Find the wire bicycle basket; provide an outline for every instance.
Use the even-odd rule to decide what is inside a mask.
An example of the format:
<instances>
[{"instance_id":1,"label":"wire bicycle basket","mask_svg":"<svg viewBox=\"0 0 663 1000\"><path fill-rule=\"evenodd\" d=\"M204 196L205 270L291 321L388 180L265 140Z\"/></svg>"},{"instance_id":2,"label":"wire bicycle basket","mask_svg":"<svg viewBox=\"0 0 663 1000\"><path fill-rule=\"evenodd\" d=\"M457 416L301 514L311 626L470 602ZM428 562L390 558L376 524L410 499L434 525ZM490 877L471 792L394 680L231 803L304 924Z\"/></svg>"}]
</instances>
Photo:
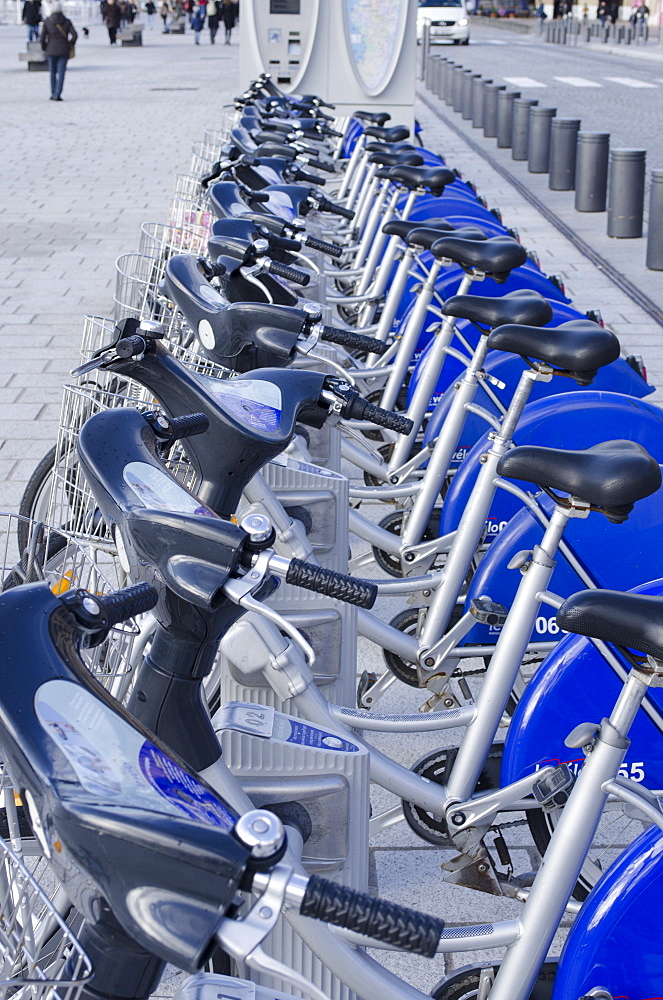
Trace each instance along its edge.
<instances>
[{"instance_id":1,"label":"wire bicycle basket","mask_svg":"<svg viewBox=\"0 0 663 1000\"><path fill-rule=\"evenodd\" d=\"M147 223L142 224L139 248L139 252L155 259L168 260L173 254L187 253L199 255L206 253L209 236L208 229L201 225L182 225L154 223Z\"/></svg>"},{"instance_id":2,"label":"wire bicycle basket","mask_svg":"<svg viewBox=\"0 0 663 1000\"><path fill-rule=\"evenodd\" d=\"M55 528L19 515L0 513L0 557L2 561L2 592L20 585L42 581L46 582L54 594L61 595L70 590L81 588L97 595L103 595L112 592L125 584L124 576L113 554L87 548L66 528ZM81 648L81 656L88 669L103 686L115 693L126 684L132 671L131 657L134 641L139 631L134 621L115 626L104 641L90 649Z\"/></svg>"},{"instance_id":3,"label":"wire bicycle basket","mask_svg":"<svg viewBox=\"0 0 663 1000\"><path fill-rule=\"evenodd\" d=\"M26 865L5 841L0 840L0 1000L29 1000L78 1000L83 988L92 976L92 964L77 939Z\"/></svg>"}]
</instances>

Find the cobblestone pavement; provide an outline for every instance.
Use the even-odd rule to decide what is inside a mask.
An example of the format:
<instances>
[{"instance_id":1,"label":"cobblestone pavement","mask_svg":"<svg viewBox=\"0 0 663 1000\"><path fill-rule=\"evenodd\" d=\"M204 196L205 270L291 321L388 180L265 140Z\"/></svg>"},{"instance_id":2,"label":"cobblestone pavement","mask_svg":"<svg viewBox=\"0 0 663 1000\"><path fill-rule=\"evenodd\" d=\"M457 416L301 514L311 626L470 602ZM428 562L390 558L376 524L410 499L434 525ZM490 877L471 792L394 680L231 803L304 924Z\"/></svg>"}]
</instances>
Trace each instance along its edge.
<instances>
[{"instance_id":1,"label":"cobblestone pavement","mask_svg":"<svg viewBox=\"0 0 663 1000\"><path fill-rule=\"evenodd\" d=\"M67 73L63 105L49 103L47 75L29 72L16 59L25 39L22 27L0 27L5 135L12 137L5 152L4 184L0 195L4 265L0 281L0 413L3 418L0 449L0 509L15 509L36 461L55 441L61 384L76 361L84 313L107 315L112 311L115 257L137 247L141 222L165 220L174 173L187 170L192 141L220 123L223 105L238 89L237 48L194 48L192 36L164 36L148 32L143 49L110 49L101 26L93 24L89 41L81 39L77 58ZM660 328L547 221L457 130L458 116L446 123L424 102L418 107L427 145L443 152L451 165L459 167L503 211L506 223L519 227L526 245L539 251L545 271L562 273L575 302L583 309L599 306L629 352L644 353L654 380L663 380ZM439 865L451 855L421 842L403 823L380 836L373 853L379 891L389 897L439 913L453 925L517 916L521 905L511 900L479 894L443 883ZM445 962L381 954L380 960L428 991L443 974ZM452 745L462 734L449 730L443 739L382 737L379 746L408 764L441 743ZM537 860L523 826L509 831L508 840L520 871L532 867ZM416 692L394 685L381 706L386 711L415 711L422 699ZM359 669L384 669L374 647L362 641L359 652ZM448 956L445 969L450 970L496 953ZM379 613L390 618L403 603L382 601ZM393 803L387 794L375 794L374 808ZM554 943L558 952L565 932L564 927Z\"/></svg>"}]
</instances>

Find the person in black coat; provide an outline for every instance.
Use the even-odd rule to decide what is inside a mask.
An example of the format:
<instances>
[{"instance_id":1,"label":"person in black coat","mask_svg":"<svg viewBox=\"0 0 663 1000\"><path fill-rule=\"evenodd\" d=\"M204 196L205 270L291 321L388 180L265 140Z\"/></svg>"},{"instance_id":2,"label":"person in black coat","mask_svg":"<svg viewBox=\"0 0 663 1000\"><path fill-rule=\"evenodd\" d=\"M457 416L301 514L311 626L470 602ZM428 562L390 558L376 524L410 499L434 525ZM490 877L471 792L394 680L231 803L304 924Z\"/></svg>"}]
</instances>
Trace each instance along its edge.
<instances>
[{"instance_id":1,"label":"person in black coat","mask_svg":"<svg viewBox=\"0 0 663 1000\"><path fill-rule=\"evenodd\" d=\"M237 18L237 4L232 0L223 0L221 12L225 28L225 44L231 44L231 35L232 29L235 25Z\"/></svg>"},{"instance_id":2,"label":"person in black coat","mask_svg":"<svg viewBox=\"0 0 663 1000\"><path fill-rule=\"evenodd\" d=\"M41 0L25 0L22 10L22 22L28 26L28 42L39 40L39 26L43 19L41 11Z\"/></svg>"},{"instance_id":3,"label":"person in black coat","mask_svg":"<svg viewBox=\"0 0 663 1000\"><path fill-rule=\"evenodd\" d=\"M60 102L67 63L72 49L77 39L77 33L71 22L62 12L62 4L56 0L51 5L51 15L44 21L41 34L41 46L47 57L50 72L51 94L50 100Z\"/></svg>"},{"instance_id":4,"label":"person in black coat","mask_svg":"<svg viewBox=\"0 0 663 1000\"><path fill-rule=\"evenodd\" d=\"M116 35L122 19L122 11L120 4L117 0L107 0L104 16L107 25L110 43L112 45L116 44Z\"/></svg>"}]
</instances>

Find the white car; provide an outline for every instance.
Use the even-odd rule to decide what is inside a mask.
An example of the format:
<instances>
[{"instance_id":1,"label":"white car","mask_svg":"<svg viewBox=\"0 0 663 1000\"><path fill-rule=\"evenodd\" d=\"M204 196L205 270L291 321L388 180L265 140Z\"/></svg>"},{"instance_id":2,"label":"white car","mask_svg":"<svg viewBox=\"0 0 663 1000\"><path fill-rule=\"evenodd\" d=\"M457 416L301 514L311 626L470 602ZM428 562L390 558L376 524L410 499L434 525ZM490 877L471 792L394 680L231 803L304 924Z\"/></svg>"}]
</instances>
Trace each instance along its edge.
<instances>
[{"instance_id":1,"label":"white car","mask_svg":"<svg viewBox=\"0 0 663 1000\"><path fill-rule=\"evenodd\" d=\"M436 0L419 0L417 23L417 40L419 44L423 40L425 22L430 22L429 34L430 44L436 44L446 41L465 45L469 45L469 19L465 0L445 0L444 4Z\"/></svg>"}]
</instances>

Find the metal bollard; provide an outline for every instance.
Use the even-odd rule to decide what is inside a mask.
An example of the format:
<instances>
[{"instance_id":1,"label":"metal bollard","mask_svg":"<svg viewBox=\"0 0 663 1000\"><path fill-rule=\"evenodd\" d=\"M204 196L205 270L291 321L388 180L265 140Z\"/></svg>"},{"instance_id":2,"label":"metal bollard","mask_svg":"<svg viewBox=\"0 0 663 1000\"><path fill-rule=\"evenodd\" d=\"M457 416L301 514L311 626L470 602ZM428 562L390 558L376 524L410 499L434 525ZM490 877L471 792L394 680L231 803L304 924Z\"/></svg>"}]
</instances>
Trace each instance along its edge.
<instances>
[{"instance_id":1,"label":"metal bollard","mask_svg":"<svg viewBox=\"0 0 663 1000\"><path fill-rule=\"evenodd\" d=\"M433 90L437 97L441 97L443 76L445 63L447 62L446 58L439 56L437 58L436 69L433 84Z\"/></svg>"},{"instance_id":2,"label":"metal bollard","mask_svg":"<svg viewBox=\"0 0 663 1000\"><path fill-rule=\"evenodd\" d=\"M603 212L606 208L610 133L579 132L577 138L576 175L575 182L575 210L582 212Z\"/></svg>"},{"instance_id":3,"label":"metal bollard","mask_svg":"<svg viewBox=\"0 0 663 1000\"><path fill-rule=\"evenodd\" d=\"M450 103L454 112L459 104L459 97L462 80L462 76L464 69L462 66L458 65L454 67L452 75L451 102L447 101L448 105Z\"/></svg>"},{"instance_id":4,"label":"metal bollard","mask_svg":"<svg viewBox=\"0 0 663 1000\"><path fill-rule=\"evenodd\" d=\"M556 113L556 109L534 106L530 110L528 152L528 171L534 173L545 173L549 171L551 123Z\"/></svg>"},{"instance_id":5,"label":"metal bollard","mask_svg":"<svg viewBox=\"0 0 663 1000\"><path fill-rule=\"evenodd\" d=\"M458 74L456 89L454 93L453 110L456 112L461 112L462 110L465 87L467 77L472 75L472 71L468 69L461 69L459 76Z\"/></svg>"},{"instance_id":6,"label":"metal bollard","mask_svg":"<svg viewBox=\"0 0 663 1000\"><path fill-rule=\"evenodd\" d=\"M493 84L486 84L484 87L483 112L483 129L485 137L496 137L497 131L497 107L498 93L506 89L505 85Z\"/></svg>"},{"instance_id":7,"label":"metal bollard","mask_svg":"<svg viewBox=\"0 0 663 1000\"><path fill-rule=\"evenodd\" d=\"M444 99L446 105L451 106L453 103L453 96L457 72L461 71L461 67L454 63L452 63L449 68L446 79L445 95Z\"/></svg>"},{"instance_id":8,"label":"metal bollard","mask_svg":"<svg viewBox=\"0 0 663 1000\"><path fill-rule=\"evenodd\" d=\"M654 169L651 173L651 183L649 209L649 219L647 245L646 268L654 270L663 270L663 169Z\"/></svg>"},{"instance_id":9,"label":"metal bollard","mask_svg":"<svg viewBox=\"0 0 663 1000\"><path fill-rule=\"evenodd\" d=\"M446 98L450 85L451 71L454 64L451 59L446 59L443 66L442 71L440 89L440 99L446 102Z\"/></svg>"},{"instance_id":10,"label":"metal bollard","mask_svg":"<svg viewBox=\"0 0 663 1000\"><path fill-rule=\"evenodd\" d=\"M521 97L521 91L504 91L498 92L497 105L497 119L496 136L498 148L510 148L512 139L513 106L515 100Z\"/></svg>"},{"instance_id":11,"label":"metal bollard","mask_svg":"<svg viewBox=\"0 0 663 1000\"><path fill-rule=\"evenodd\" d=\"M617 238L638 238L642 236L643 224L646 150L632 149L611 150L610 158L608 200L608 213L607 236Z\"/></svg>"},{"instance_id":12,"label":"metal bollard","mask_svg":"<svg viewBox=\"0 0 663 1000\"><path fill-rule=\"evenodd\" d=\"M472 124L474 128L483 128L484 85L493 83L493 80L484 80L478 76L473 82L472 117Z\"/></svg>"},{"instance_id":13,"label":"metal bollard","mask_svg":"<svg viewBox=\"0 0 663 1000\"><path fill-rule=\"evenodd\" d=\"M471 73L463 78L463 90L461 110L463 120L472 120L474 86L474 82L480 74Z\"/></svg>"},{"instance_id":14,"label":"metal bollard","mask_svg":"<svg viewBox=\"0 0 663 1000\"><path fill-rule=\"evenodd\" d=\"M549 189L554 190L566 191L573 190L575 185L577 138L580 126L580 119L573 119L556 118L552 121L550 145L550 156Z\"/></svg>"},{"instance_id":15,"label":"metal bollard","mask_svg":"<svg viewBox=\"0 0 663 1000\"><path fill-rule=\"evenodd\" d=\"M522 98L513 101L512 135L511 144L513 160L522 161L527 160L528 156L529 124L529 112L531 107L538 105L538 99Z\"/></svg>"}]
</instances>

